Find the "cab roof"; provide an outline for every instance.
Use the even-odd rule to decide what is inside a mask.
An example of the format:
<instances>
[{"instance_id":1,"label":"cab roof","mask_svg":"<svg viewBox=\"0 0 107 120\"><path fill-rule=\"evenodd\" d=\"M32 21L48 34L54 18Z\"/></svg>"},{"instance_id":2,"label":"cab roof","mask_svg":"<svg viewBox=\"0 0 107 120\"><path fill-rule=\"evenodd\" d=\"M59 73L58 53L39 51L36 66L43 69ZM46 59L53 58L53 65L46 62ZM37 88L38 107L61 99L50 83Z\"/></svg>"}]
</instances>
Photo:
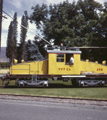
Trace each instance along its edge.
<instances>
[{"instance_id":1,"label":"cab roof","mask_svg":"<svg viewBox=\"0 0 107 120\"><path fill-rule=\"evenodd\" d=\"M58 54L56 53L67 54L81 54L82 53L79 49L79 48L68 47L62 46L53 46L51 47L47 47L46 51L48 52L46 53L55 53Z\"/></svg>"}]
</instances>

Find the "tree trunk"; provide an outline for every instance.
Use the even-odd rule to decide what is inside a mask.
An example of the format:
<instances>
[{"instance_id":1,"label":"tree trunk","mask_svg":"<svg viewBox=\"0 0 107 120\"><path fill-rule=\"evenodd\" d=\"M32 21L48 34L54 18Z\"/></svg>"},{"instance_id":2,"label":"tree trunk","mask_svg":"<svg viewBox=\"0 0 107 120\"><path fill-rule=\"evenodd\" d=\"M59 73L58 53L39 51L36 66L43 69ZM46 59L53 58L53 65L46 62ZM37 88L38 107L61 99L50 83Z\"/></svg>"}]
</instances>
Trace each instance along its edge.
<instances>
[{"instance_id":1,"label":"tree trunk","mask_svg":"<svg viewBox=\"0 0 107 120\"><path fill-rule=\"evenodd\" d=\"M10 60L10 66L12 66L14 61L14 55L13 52Z\"/></svg>"}]
</instances>

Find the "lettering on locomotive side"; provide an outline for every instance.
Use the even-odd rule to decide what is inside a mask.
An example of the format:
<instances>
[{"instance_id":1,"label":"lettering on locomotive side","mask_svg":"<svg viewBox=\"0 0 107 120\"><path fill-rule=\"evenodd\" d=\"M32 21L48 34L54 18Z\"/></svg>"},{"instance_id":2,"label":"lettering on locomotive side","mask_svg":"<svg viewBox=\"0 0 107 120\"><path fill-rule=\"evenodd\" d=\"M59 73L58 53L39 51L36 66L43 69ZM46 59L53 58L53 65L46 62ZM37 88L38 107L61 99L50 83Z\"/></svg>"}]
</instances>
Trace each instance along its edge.
<instances>
[{"instance_id":1,"label":"lettering on locomotive side","mask_svg":"<svg viewBox=\"0 0 107 120\"><path fill-rule=\"evenodd\" d=\"M97 68L97 71L103 71L103 68Z\"/></svg>"},{"instance_id":2,"label":"lettering on locomotive side","mask_svg":"<svg viewBox=\"0 0 107 120\"><path fill-rule=\"evenodd\" d=\"M59 71L71 71L71 69L69 68L58 68Z\"/></svg>"}]
</instances>

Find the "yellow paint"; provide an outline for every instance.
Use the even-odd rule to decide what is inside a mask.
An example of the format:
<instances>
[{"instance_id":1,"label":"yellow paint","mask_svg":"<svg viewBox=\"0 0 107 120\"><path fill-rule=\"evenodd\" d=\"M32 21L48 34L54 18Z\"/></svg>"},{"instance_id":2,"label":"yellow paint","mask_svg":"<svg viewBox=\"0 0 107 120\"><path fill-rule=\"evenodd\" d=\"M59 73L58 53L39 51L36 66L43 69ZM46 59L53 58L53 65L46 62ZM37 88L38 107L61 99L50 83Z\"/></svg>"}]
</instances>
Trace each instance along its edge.
<instances>
[{"instance_id":1,"label":"yellow paint","mask_svg":"<svg viewBox=\"0 0 107 120\"><path fill-rule=\"evenodd\" d=\"M22 64L24 61L25 60L21 60Z\"/></svg>"},{"instance_id":2,"label":"yellow paint","mask_svg":"<svg viewBox=\"0 0 107 120\"><path fill-rule=\"evenodd\" d=\"M98 73L102 73L100 74L104 73L102 74L107 74L107 66L102 64L98 64L97 62L90 62L80 61L80 67L81 71L79 72L84 73L90 72L88 73L95 73L93 74Z\"/></svg>"},{"instance_id":3,"label":"yellow paint","mask_svg":"<svg viewBox=\"0 0 107 120\"><path fill-rule=\"evenodd\" d=\"M75 74L76 75L80 74L80 54L74 54L74 57L73 55L74 59L74 64L72 65L67 65L65 60L66 58L66 54L64 54L64 62L57 62L57 55L53 53L49 53L48 56L49 60L48 65L48 74L51 75L69 75L73 74L74 75Z\"/></svg>"},{"instance_id":4,"label":"yellow paint","mask_svg":"<svg viewBox=\"0 0 107 120\"><path fill-rule=\"evenodd\" d=\"M102 64L105 65L106 65L106 61L102 61Z\"/></svg>"},{"instance_id":5,"label":"yellow paint","mask_svg":"<svg viewBox=\"0 0 107 120\"><path fill-rule=\"evenodd\" d=\"M14 64L17 64L18 60L14 59Z\"/></svg>"},{"instance_id":6,"label":"yellow paint","mask_svg":"<svg viewBox=\"0 0 107 120\"><path fill-rule=\"evenodd\" d=\"M89 62L89 60L83 61L80 60L80 54L73 54L74 60L74 64L72 65L66 64L66 54L64 54L64 57L59 57L60 59L64 59L64 61L62 62L57 62L57 54L53 53L48 53L48 60L40 61L26 62L18 64L16 64L10 67L10 74L17 75L34 75L39 74L44 75L42 74L55 75L78 75L87 73L91 73L98 74L96 73L103 74L107 74L107 70L106 61L103 61L103 64L98 64L98 62Z\"/></svg>"},{"instance_id":7,"label":"yellow paint","mask_svg":"<svg viewBox=\"0 0 107 120\"><path fill-rule=\"evenodd\" d=\"M78 75L86 73L91 73L98 74L96 73L101 74L107 74L107 66L105 65L106 61L103 62L103 64L98 64L98 62L89 62L88 58L86 61L81 61L80 58L80 54L75 54L73 55L74 59L74 65L66 65L66 54L64 54L64 62L57 62L57 58L55 53L50 53L52 54L48 54L49 61L48 64L48 74L51 75Z\"/></svg>"},{"instance_id":8,"label":"yellow paint","mask_svg":"<svg viewBox=\"0 0 107 120\"><path fill-rule=\"evenodd\" d=\"M10 74L16 75L14 74L23 75L27 75L42 74L47 74L47 70L48 72L47 67L47 62L48 62L46 59L45 61L41 61L27 62L14 65L10 67Z\"/></svg>"}]
</instances>

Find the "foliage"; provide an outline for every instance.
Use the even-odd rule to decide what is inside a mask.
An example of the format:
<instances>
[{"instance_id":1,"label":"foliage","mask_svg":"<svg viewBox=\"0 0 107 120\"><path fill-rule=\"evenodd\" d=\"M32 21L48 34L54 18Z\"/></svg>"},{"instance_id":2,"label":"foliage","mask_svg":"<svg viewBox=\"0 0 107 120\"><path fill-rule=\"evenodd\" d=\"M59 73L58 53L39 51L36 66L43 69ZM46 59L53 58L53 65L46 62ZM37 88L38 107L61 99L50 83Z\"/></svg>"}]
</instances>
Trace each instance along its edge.
<instances>
[{"instance_id":1,"label":"foliage","mask_svg":"<svg viewBox=\"0 0 107 120\"><path fill-rule=\"evenodd\" d=\"M11 22L9 26L8 35L7 42L6 55L9 59L11 56L11 47L12 43L11 45L12 39L12 32L13 34L12 22Z\"/></svg>"},{"instance_id":2,"label":"foliage","mask_svg":"<svg viewBox=\"0 0 107 120\"><path fill-rule=\"evenodd\" d=\"M32 7L32 13L29 17L29 19L31 23L35 23L38 30L40 30L43 36L46 40L51 41L53 40L56 45L60 45L61 42L62 44L62 41L65 46L97 46L101 47L103 46L107 46L107 3L106 1L103 5L94 0L78 0L76 3L75 1L71 3L67 0L63 2L58 4L50 4L48 7L46 4L42 4L41 6L38 4ZM25 42L27 31L25 28L21 27L20 42L17 52L18 53L18 59L19 59L19 55L21 56L20 59L24 59L25 56L27 60L36 59L37 61L37 55L39 56L38 57L44 54L44 50L43 47L47 44L37 37L34 38L36 39L33 43L29 42L25 43ZM17 27L17 23L15 22L17 18L17 16L16 15L16 19L14 15L14 19L10 24L8 33L7 44L7 50L6 54L10 59L12 64L13 58L17 57L16 56L16 45ZM107 60L107 50L101 49L82 49L83 53L82 55L82 59L86 59L87 58L93 61L98 60L101 62L103 60ZM28 27L28 18L27 11L25 11L24 16L23 14L21 24L26 27ZM36 41L39 39L39 42ZM43 57L39 58L40 59Z\"/></svg>"},{"instance_id":3,"label":"foliage","mask_svg":"<svg viewBox=\"0 0 107 120\"><path fill-rule=\"evenodd\" d=\"M35 60L39 61L37 60L43 60L44 58L40 52L37 44L37 41L30 42L32 41L30 40L29 39L26 45L26 56L25 60L30 61Z\"/></svg>"},{"instance_id":4,"label":"foliage","mask_svg":"<svg viewBox=\"0 0 107 120\"><path fill-rule=\"evenodd\" d=\"M7 41L6 55L10 60L10 65L14 64L13 63L14 58L16 58L17 54L16 55L17 51L17 13L15 13L13 18L13 22L12 20L9 26L8 34Z\"/></svg>"},{"instance_id":5,"label":"foliage","mask_svg":"<svg viewBox=\"0 0 107 120\"><path fill-rule=\"evenodd\" d=\"M22 15L21 24L21 28L20 41L21 42L20 45L20 51L19 52L22 60L24 60L25 52L25 41L27 32L28 22L28 16L27 11L25 11L23 17ZM23 26L24 26L24 27L23 28ZM26 27L26 28L25 29L25 27Z\"/></svg>"},{"instance_id":6,"label":"foliage","mask_svg":"<svg viewBox=\"0 0 107 120\"><path fill-rule=\"evenodd\" d=\"M72 4L67 1L64 1L63 3L51 5L50 4L49 8L44 4L40 7L41 6L37 5L34 7L31 8L35 11L31 14L30 19L32 23L34 21L37 26L39 29L43 28L42 30L43 34L47 40L53 39L55 40L55 44L57 44L57 45L61 43L61 41L65 42L68 45L72 46L76 46L91 45L94 37L94 34L96 34L95 28L98 22L99 18L98 14L97 13L97 9L98 11L102 8L101 4L98 3L93 0L83 0L85 1L80 0L76 3L77 2L73 2Z\"/></svg>"},{"instance_id":7,"label":"foliage","mask_svg":"<svg viewBox=\"0 0 107 120\"><path fill-rule=\"evenodd\" d=\"M9 62L1 62L0 64L0 68L9 68Z\"/></svg>"},{"instance_id":8,"label":"foliage","mask_svg":"<svg viewBox=\"0 0 107 120\"><path fill-rule=\"evenodd\" d=\"M107 46L107 2L104 3L104 6L101 4L93 0L79 0L76 2L69 3L69 1L67 0L63 2L58 4L51 4L48 6L45 4L41 5L43 6L37 5L32 7L33 12L32 13L29 18L32 24L32 22L34 22L39 30L41 30L41 31L44 36L44 38L48 40L49 42L52 38L54 40L55 44L60 45L61 41L62 42L67 46ZM100 62L103 58L107 61L107 57L103 57L101 60L101 57L97 57L99 56L99 54L104 56L106 55L103 55L103 50L98 50L96 51L92 49L87 49L89 50L83 50L83 53L86 53L87 51L87 54L83 54L83 60L87 55L93 62L96 58L100 59ZM91 56L95 56L95 58L93 57Z\"/></svg>"}]
</instances>

